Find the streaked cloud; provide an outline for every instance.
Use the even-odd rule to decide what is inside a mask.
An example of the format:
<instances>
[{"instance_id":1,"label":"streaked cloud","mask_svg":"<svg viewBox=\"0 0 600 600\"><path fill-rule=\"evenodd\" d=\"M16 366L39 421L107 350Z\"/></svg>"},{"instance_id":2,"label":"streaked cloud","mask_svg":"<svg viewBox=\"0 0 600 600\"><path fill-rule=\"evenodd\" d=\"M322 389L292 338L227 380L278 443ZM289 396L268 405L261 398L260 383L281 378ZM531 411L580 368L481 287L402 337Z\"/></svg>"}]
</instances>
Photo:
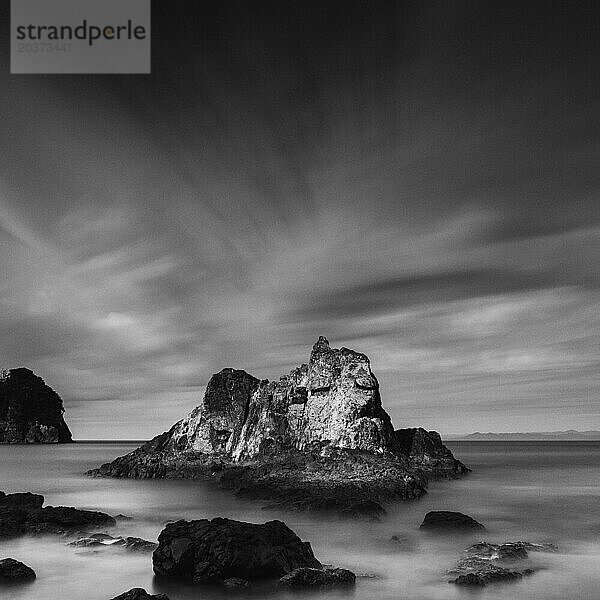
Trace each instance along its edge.
<instances>
[{"instance_id":1,"label":"streaked cloud","mask_svg":"<svg viewBox=\"0 0 600 600\"><path fill-rule=\"evenodd\" d=\"M209 374L227 366L242 367L260 377L275 377L305 360L318 334L368 353L381 382L385 404L399 425L421 425L443 431L600 428L600 182L597 114L590 109L592 68L584 48L576 49L579 61L564 72L563 51L555 39L529 39L520 52L497 56L496 28L486 37L473 34L473 23L486 30L488 7L461 2L399 9L387 4L366 14L359 3L344 3L342 24L315 3L311 10L290 7L291 14L212 3L180 23L177 11L166 11L156 23L179 32L176 40L155 39L153 76L136 78L2 77L0 143L0 364L33 368L63 395L75 437L146 437L163 430L198 403ZM205 40L197 20L213 16L217 34ZM580 30L562 21L560 34L580 39ZM512 18L498 5L498 21L514 28Z\"/></svg>"}]
</instances>

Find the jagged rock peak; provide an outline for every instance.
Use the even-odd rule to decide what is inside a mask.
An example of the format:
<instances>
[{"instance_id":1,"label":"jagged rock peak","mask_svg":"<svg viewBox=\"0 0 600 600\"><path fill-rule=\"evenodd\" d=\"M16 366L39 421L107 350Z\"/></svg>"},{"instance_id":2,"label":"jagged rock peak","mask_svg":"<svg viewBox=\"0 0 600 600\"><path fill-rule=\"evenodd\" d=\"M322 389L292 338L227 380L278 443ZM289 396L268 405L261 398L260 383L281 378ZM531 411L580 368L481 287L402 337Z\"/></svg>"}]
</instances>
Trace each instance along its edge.
<instances>
[{"instance_id":1,"label":"jagged rock peak","mask_svg":"<svg viewBox=\"0 0 600 600\"><path fill-rule=\"evenodd\" d=\"M24 368L0 371L0 443L63 443L72 441L71 433L63 418L64 409L61 397L30 369Z\"/></svg>"},{"instance_id":2,"label":"jagged rock peak","mask_svg":"<svg viewBox=\"0 0 600 600\"><path fill-rule=\"evenodd\" d=\"M312 350L312 354L318 354L318 353L331 351L330 345L328 339L324 336L319 336L318 340L313 346Z\"/></svg>"},{"instance_id":3,"label":"jagged rock peak","mask_svg":"<svg viewBox=\"0 0 600 600\"><path fill-rule=\"evenodd\" d=\"M191 450L208 454L217 454L239 460L255 457L259 455L294 449L303 450L313 446L364 450L381 453L395 445L393 428L389 416L382 407L377 379L371 371L369 359L364 355L345 348L332 350L327 339L321 336L313 347L308 364L301 365L276 381L259 380L242 370L225 369L211 377L201 404L171 430L166 448L179 451Z\"/></svg>"}]
</instances>

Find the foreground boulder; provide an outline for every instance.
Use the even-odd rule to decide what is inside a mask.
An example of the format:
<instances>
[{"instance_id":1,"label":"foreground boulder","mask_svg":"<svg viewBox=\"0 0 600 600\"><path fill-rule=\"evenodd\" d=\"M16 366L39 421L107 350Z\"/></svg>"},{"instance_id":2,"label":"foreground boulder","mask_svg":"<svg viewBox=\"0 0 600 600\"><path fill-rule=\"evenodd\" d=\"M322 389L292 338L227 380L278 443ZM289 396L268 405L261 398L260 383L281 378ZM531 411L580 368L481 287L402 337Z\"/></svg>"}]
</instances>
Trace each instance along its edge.
<instances>
[{"instance_id":1,"label":"foreground boulder","mask_svg":"<svg viewBox=\"0 0 600 600\"><path fill-rule=\"evenodd\" d=\"M158 538L159 545L153 555L153 568L157 575L174 577L199 583L218 582L233 578L248 580L279 577L301 567L323 568L312 552L310 543L303 541L281 521L272 521L262 524L253 524L220 518L209 520L179 521L167 525Z\"/></svg>"},{"instance_id":2,"label":"foreground boulder","mask_svg":"<svg viewBox=\"0 0 600 600\"><path fill-rule=\"evenodd\" d=\"M469 471L443 444L438 433L419 429L395 429L382 404L378 382L365 355L346 348L333 349L325 337L320 337L312 349L309 361L276 381L260 380L241 370L225 369L211 377L200 405L169 430L129 454L88 473L95 476L150 478L213 478L237 493L269 502L269 506L279 508L334 511L342 515L376 517L384 513L382 503L388 500L418 498L423 494L430 477L459 477Z\"/></svg>"},{"instance_id":3,"label":"foreground boulder","mask_svg":"<svg viewBox=\"0 0 600 600\"><path fill-rule=\"evenodd\" d=\"M0 582L21 582L30 581L36 578L35 571L23 563L12 558L7 558L0 561Z\"/></svg>"},{"instance_id":4,"label":"foreground boulder","mask_svg":"<svg viewBox=\"0 0 600 600\"><path fill-rule=\"evenodd\" d=\"M530 551L543 552L551 552L557 550L556 546L549 544L536 544L521 541L501 544L494 544L483 542L471 546L465 550L466 554L448 574L454 577L450 582L458 585L467 586L483 587L491 583L515 581L519 580L523 577L534 574L534 569L526 566Z\"/></svg>"},{"instance_id":5,"label":"foreground boulder","mask_svg":"<svg viewBox=\"0 0 600 600\"><path fill-rule=\"evenodd\" d=\"M78 532L105 526L114 526L117 522L109 515L96 511L81 510L70 507L43 507L44 499L41 495L28 493L6 494L0 491L0 538L9 538L27 534L62 534Z\"/></svg>"},{"instance_id":6,"label":"foreground boulder","mask_svg":"<svg viewBox=\"0 0 600 600\"><path fill-rule=\"evenodd\" d=\"M356 575L349 570L338 568L330 568L320 569L303 567L296 569L279 579L279 585L282 587L295 588L316 588L340 586L350 586L355 585Z\"/></svg>"},{"instance_id":7,"label":"foreground boulder","mask_svg":"<svg viewBox=\"0 0 600 600\"><path fill-rule=\"evenodd\" d=\"M153 595L147 593L145 589L141 588L134 588L118 596L113 598L112 600L169 600L169 597L163 594Z\"/></svg>"},{"instance_id":8,"label":"foreground boulder","mask_svg":"<svg viewBox=\"0 0 600 600\"><path fill-rule=\"evenodd\" d=\"M97 533L72 541L67 545L82 548L95 548L102 547L119 548L139 552L149 552L155 550L158 544L136 537L113 537L105 533Z\"/></svg>"},{"instance_id":9,"label":"foreground boulder","mask_svg":"<svg viewBox=\"0 0 600 600\"><path fill-rule=\"evenodd\" d=\"M471 517L460 512L446 511L432 511L427 513L419 529L441 532L458 532L481 531L485 530L484 526Z\"/></svg>"},{"instance_id":10,"label":"foreground boulder","mask_svg":"<svg viewBox=\"0 0 600 600\"><path fill-rule=\"evenodd\" d=\"M64 409L62 400L58 394L30 370L25 368L19 368L6 371L0 371L0 443L12 444L27 443L65 443L72 442L71 433L63 417Z\"/></svg>"}]
</instances>

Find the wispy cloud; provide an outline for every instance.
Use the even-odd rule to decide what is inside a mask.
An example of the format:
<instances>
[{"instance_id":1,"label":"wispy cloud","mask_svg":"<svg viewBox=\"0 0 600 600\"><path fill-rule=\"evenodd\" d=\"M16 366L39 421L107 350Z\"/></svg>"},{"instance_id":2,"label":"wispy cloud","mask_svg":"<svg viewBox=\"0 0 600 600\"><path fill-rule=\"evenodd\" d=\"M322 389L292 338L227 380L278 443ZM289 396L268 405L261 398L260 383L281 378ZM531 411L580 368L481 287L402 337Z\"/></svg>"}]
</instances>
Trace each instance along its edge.
<instances>
[{"instance_id":1,"label":"wispy cloud","mask_svg":"<svg viewBox=\"0 0 600 600\"><path fill-rule=\"evenodd\" d=\"M175 23L176 11L166 11L157 22L180 33L166 45L157 37L151 78L2 78L0 143L0 362L8 367L29 365L64 395L76 437L145 437L165 428L198 402L209 374L226 366L245 368L260 377L274 377L305 359L317 334L368 353L381 380L384 399L396 422L453 431L475 429L552 429L559 416L568 427L599 427L600 176L597 167L597 115L591 110L590 65L585 52L565 71L560 42L528 39L521 51L498 57L494 31L473 36L474 24L486 30L485 9L470 3L375 11L345 3L341 25L325 9L290 9L290 14L239 7L234 13L213 2L215 35L200 41L199 13ZM498 18L513 28L512 17L498 8ZM572 30L562 21L561 37Z\"/></svg>"}]
</instances>

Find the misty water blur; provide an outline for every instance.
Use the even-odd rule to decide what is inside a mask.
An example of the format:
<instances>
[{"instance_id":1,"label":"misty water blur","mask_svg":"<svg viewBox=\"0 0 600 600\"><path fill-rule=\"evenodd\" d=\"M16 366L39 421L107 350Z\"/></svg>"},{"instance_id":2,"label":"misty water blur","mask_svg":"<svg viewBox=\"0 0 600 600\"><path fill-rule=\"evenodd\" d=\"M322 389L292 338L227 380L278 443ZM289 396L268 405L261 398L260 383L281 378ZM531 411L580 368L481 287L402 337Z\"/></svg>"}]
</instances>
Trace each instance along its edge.
<instances>
[{"instance_id":1,"label":"misty water blur","mask_svg":"<svg viewBox=\"0 0 600 600\"><path fill-rule=\"evenodd\" d=\"M596 598L600 579L600 484L600 443L586 442L515 443L450 442L454 454L474 469L472 474L461 481L433 483L423 500L389 506L388 516L379 523L348 521L260 509L260 504L243 501L206 483L185 481L147 481L86 478L81 473L132 449L133 443L81 443L70 446L10 446L0 448L2 459L2 489L7 492L30 491L45 494L47 504L96 509L131 516L133 520L121 521L110 533L156 539L166 521L181 518L210 518L219 515L258 523L280 517L305 540L309 540L321 562L346 567L361 575L354 590L318 592L301 596L327 598L439 600L456 598L558 600ZM63 537L27 538L0 542L0 558L13 557L33 567L38 576L34 584L0 589L3 598L25 600L106 600L133 587L145 587L150 593L166 592L172 600L219 599L233 594L218 588L197 588L153 580L150 554L138 554L110 548L86 549L68 547ZM446 569L451 568L467 545L482 538L492 541L550 541L560 546L557 554L532 554L530 563L541 568L536 574L517 583L491 586L473 591L447 584ZM444 538L420 532L418 527L426 511L437 509L460 510L485 523L488 533ZM236 598L293 597L263 584L235 592Z\"/></svg>"}]
</instances>

